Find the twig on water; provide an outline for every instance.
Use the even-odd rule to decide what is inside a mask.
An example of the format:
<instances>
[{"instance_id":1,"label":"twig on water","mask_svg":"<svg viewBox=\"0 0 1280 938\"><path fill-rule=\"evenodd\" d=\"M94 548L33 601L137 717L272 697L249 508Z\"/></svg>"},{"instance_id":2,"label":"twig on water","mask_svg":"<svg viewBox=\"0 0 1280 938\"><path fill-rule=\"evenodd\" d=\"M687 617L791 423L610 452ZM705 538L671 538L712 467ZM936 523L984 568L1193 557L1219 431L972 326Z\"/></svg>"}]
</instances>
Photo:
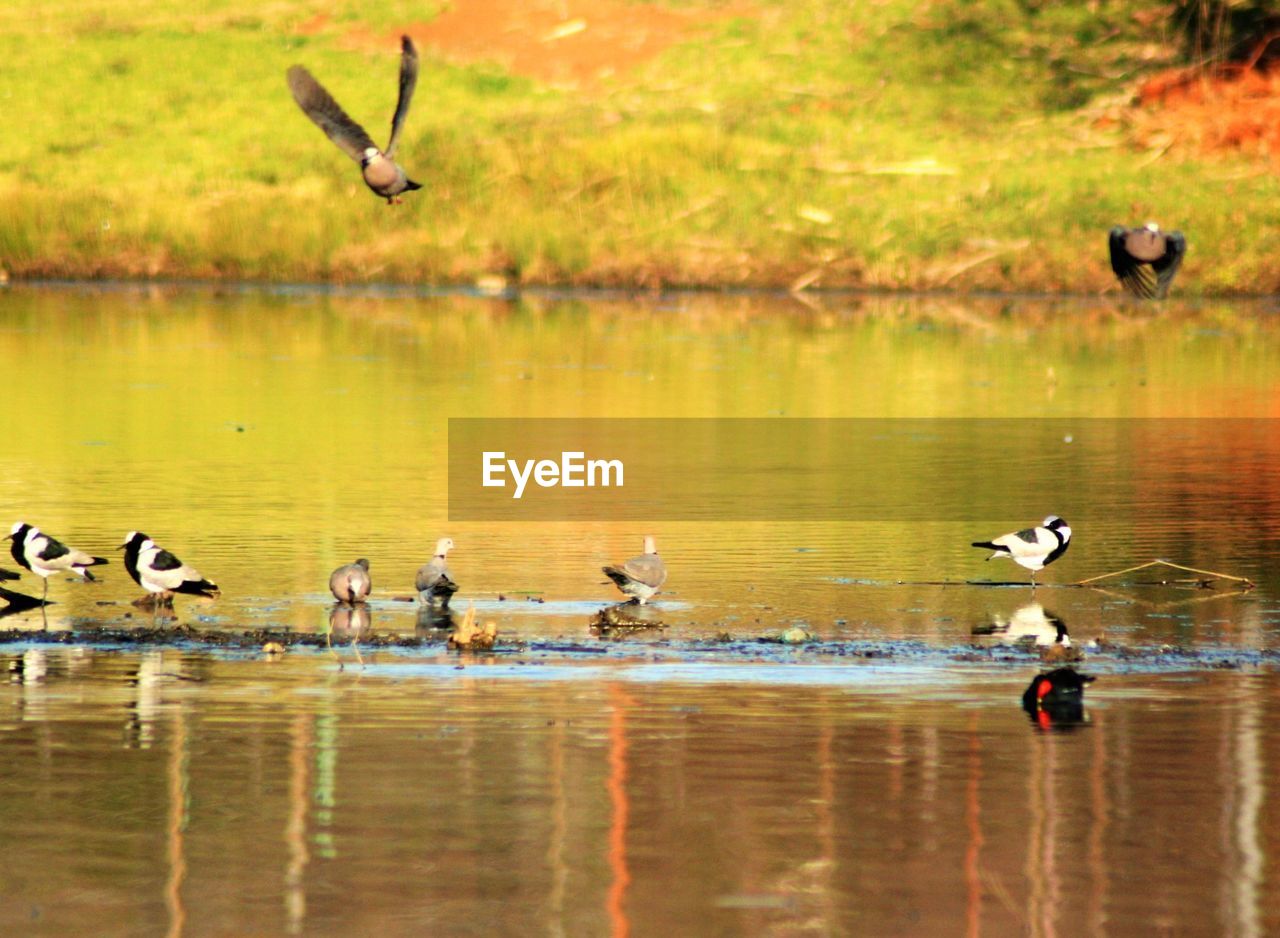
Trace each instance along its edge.
<instances>
[{"instance_id":1,"label":"twig on water","mask_svg":"<svg viewBox=\"0 0 1280 938\"><path fill-rule=\"evenodd\" d=\"M1197 582L1204 588L1208 588L1213 579L1223 579L1242 584L1248 589L1254 588L1255 584L1248 578L1186 566L1161 559L1155 559L1145 563L1078 581L1073 586L1086 586L1099 581L1150 568L1154 566L1163 566L1212 578L1210 580L1190 581L1182 580L1172 581L1176 583ZM1170 581L1159 581L1158 585L1167 585Z\"/></svg>"}]
</instances>

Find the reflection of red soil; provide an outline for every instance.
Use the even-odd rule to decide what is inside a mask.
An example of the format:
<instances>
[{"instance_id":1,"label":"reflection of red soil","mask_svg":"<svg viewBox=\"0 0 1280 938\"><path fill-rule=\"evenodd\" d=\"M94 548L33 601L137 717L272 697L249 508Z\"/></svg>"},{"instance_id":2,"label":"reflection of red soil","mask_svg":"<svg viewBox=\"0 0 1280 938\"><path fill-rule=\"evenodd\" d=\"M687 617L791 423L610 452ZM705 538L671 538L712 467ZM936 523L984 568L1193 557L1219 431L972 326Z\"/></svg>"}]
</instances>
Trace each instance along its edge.
<instances>
[{"instance_id":1,"label":"reflection of red soil","mask_svg":"<svg viewBox=\"0 0 1280 938\"><path fill-rule=\"evenodd\" d=\"M1191 70L1179 70L1161 73L1146 81L1137 92L1141 111L1133 115L1134 135L1141 144L1154 147L1167 145L1173 141L1188 142L1204 153L1239 149L1280 160L1280 67L1267 70L1235 67L1215 74Z\"/></svg>"},{"instance_id":2,"label":"reflection of red soil","mask_svg":"<svg viewBox=\"0 0 1280 938\"><path fill-rule=\"evenodd\" d=\"M549 82L582 85L632 68L693 34L698 26L741 12L725 6L719 13L671 9L623 0L455 0L445 12L430 22L412 24L382 35L359 27L343 35L344 44L364 48L397 49L399 36L406 32L422 48L459 62L493 61L514 73ZM303 34L314 34L328 28L331 20L322 14L299 27Z\"/></svg>"}]
</instances>

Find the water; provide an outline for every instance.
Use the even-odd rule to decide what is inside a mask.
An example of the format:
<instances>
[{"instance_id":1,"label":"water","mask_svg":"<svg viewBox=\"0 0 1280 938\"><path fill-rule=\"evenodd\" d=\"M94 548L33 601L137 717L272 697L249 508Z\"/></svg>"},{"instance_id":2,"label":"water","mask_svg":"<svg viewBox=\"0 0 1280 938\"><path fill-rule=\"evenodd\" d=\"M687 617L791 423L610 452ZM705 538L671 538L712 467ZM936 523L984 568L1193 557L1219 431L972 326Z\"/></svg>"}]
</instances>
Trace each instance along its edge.
<instances>
[{"instance_id":1,"label":"water","mask_svg":"<svg viewBox=\"0 0 1280 938\"><path fill-rule=\"evenodd\" d=\"M50 607L3 618L10 683L0 690L0 812L10 843L0 864L0 932L405 934L1118 933L1157 929L1260 935L1279 918L1267 765L1280 755L1272 719L1280 609L1280 486L1262 418L1280 417L1279 321L1271 304L1175 306L1161 312L1061 300L826 298L815 306L771 296L482 298L402 292L64 286L0 291L0 352L6 365L0 520L24 519L112 561L95 584L50 579ZM888 488L919 492L910 520L596 521L499 523L448 518L448 417L937 418L1080 421L1060 453L1014 447L954 464L896 466ZM359 556L370 557L375 587L369 626L377 636L424 636L424 648L261 651L94 643L92 631L150 625L113 547L139 528L222 585L218 601L178 600L176 624L208 630L328 630L328 571ZM1082 726L1044 732L1018 706L1039 659L1009 637L1061 619L1093 674ZM447 534L459 597L500 627L499 652L458 658L408 601L414 571ZM587 624L616 594L598 568L634 553L654 533L672 574L642 633L594 637ZM1071 551L1041 575L1042 588L963 586L966 579L1026 582L1025 571L967 546L1056 510L1075 528ZM1259 588L1161 586L1146 572L1093 591L1064 585L1159 557L1252 580ZM1097 448L1098 418L1191 419L1208 434L1157 449L1134 438ZM976 501L1008 492L1009 515L976 521L955 510L956 487ZM794 647L759 641L798 624L819 641Z\"/></svg>"}]
</instances>

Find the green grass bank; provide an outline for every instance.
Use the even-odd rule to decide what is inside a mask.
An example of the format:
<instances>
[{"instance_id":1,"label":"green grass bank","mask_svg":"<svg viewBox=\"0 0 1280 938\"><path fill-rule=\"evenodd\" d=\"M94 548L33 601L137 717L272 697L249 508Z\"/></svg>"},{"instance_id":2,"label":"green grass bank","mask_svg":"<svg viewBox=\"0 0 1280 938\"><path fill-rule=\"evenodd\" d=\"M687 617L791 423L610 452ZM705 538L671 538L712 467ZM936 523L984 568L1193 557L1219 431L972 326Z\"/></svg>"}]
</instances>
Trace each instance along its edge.
<instances>
[{"instance_id":1,"label":"green grass bank","mask_svg":"<svg viewBox=\"0 0 1280 938\"><path fill-rule=\"evenodd\" d=\"M296 109L283 79L289 64L305 63L377 140L384 141L395 99L395 43L354 43L353 35L393 36L402 26L427 22L446 5L341 1L321 29L310 29L317 8L298 2L135 0L57 4L12 0L0 10L0 107L6 132L0 155L0 267L14 278L191 278L285 281L468 283L495 273L515 283L632 286L790 286L1095 292L1114 287L1105 252L1109 226L1150 220L1185 231L1191 246L1174 294L1280 293L1280 177L1274 164L1244 153L1200 154L1177 139L1151 149L1132 143L1123 123L1098 118L1121 112L1138 79L1173 64L1175 38L1154 4L1115 2L762 0L752 3L670 0L690 27L658 54L576 87L524 76L493 60L422 47L422 74L399 157L425 189L389 208L365 189L354 166ZM576 15L582 39L592 36L592 6Z\"/></svg>"}]
</instances>

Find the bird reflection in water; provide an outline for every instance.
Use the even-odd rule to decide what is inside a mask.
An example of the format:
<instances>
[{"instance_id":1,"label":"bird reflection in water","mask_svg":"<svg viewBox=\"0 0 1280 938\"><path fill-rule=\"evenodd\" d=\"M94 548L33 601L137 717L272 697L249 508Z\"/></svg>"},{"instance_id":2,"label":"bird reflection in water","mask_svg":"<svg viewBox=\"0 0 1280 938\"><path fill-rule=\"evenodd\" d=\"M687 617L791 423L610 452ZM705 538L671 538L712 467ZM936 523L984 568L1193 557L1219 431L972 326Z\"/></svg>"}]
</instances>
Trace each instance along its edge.
<instances>
[{"instance_id":1,"label":"bird reflection in water","mask_svg":"<svg viewBox=\"0 0 1280 938\"><path fill-rule=\"evenodd\" d=\"M1018 608L1007 619L998 613L993 614L989 622L973 626L971 635L994 635L1003 643L1014 645L1030 645L1035 647L1043 660L1050 662L1063 662L1078 661L1083 657L1080 651L1073 646L1064 620L1044 608L1040 603L1033 601Z\"/></svg>"},{"instance_id":2,"label":"bird reflection in water","mask_svg":"<svg viewBox=\"0 0 1280 938\"><path fill-rule=\"evenodd\" d=\"M372 614L368 604L363 602L352 604L337 602L331 608L329 618L329 627L327 641L331 649L334 643L349 644L362 668L364 664L359 648L359 642L372 634ZM339 668L343 666L339 660Z\"/></svg>"},{"instance_id":3,"label":"bird reflection in water","mask_svg":"<svg viewBox=\"0 0 1280 938\"><path fill-rule=\"evenodd\" d=\"M442 630L452 630L457 626L450 610L447 606L441 607L426 603L420 603L417 608L415 623L415 634L419 636L430 636Z\"/></svg>"},{"instance_id":4,"label":"bird reflection in water","mask_svg":"<svg viewBox=\"0 0 1280 938\"><path fill-rule=\"evenodd\" d=\"M1087 722L1084 707L1084 689L1086 684L1096 680L1093 676L1079 673L1075 669L1063 667L1036 675L1023 693L1022 705L1034 725L1044 730L1073 728Z\"/></svg>"}]
</instances>

